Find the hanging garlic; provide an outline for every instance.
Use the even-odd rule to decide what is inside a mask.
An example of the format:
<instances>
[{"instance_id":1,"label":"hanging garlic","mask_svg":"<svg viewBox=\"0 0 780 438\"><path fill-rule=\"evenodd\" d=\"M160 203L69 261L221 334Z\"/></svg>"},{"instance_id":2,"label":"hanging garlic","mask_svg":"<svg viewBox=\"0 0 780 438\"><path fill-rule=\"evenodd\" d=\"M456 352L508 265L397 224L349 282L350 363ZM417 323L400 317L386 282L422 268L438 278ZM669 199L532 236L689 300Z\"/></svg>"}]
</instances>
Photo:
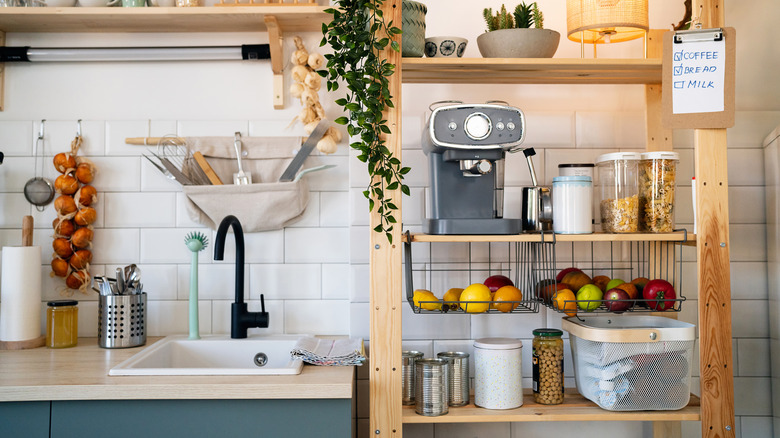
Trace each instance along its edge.
<instances>
[{"instance_id":1,"label":"hanging garlic","mask_svg":"<svg viewBox=\"0 0 780 438\"><path fill-rule=\"evenodd\" d=\"M321 119L317 118L315 120L304 125L303 129L306 134L309 135L312 133L320 121Z\"/></svg>"},{"instance_id":2,"label":"hanging garlic","mask_svg":"<svg viewBox=\"0 0 780 438\"><path fill-rule=\"evenodd\" d=\"M300 82L298 83L304 82L305 78L309 71L308 68L302 65L297 65L292 68L291 72L291 76L295 82Z\"/></svg>"},{"instance_id":3,"label":"hanging garlic","mask_svg":"<svg viewBox=\"0 0 780 438\"><path fill-rule=\"evenodd\" d=\"M325 62L323 55L316 53L311 53L308 57L307 63L312 69L317 70L323 66Z\"/></svg>"},{"instance_id":4,"label":"hanging garlic","mask_svg":"<svg viewBox=\"0 0 780 438\"><path fill-rule=\"evenodd\" d=\"M319 97L317 93L309 89L304 88L304 90L301 94L300 98L303 105L310 106L314 106L319 103Z\"/></svg>"},{"instance_id":5,"label":"hanging garlic","mask_svg":"<svg viewBox=\"0 0 780 438\"><path fill-rule=\"evenodd\" d=\"M318 151L322 153L329 154L333 153L337 151L337 145L332 137L326 135L318 141L317 146Z\"/></svg>"},{"instance_id":6,"label":"hanging garlic","mask_svg":"<svg viewBox=\"0 0 780 438\"><path fill-rule=\"evenodd\" d=\"M341 142L342 138L342 134L340 130L339 130L334 127L329 127L329 128L326 132L325 136L329 136L330 137L337 143Z\"/></svg>"},{"instance_id":7,"label":"hanging garlic","mask_svg":"<svg viewBox=\"0 0 780 438\"><path fill-rule=\"evenodd\" d=\"M320 90L321 86L321 76L314 71L310 71L305 78L304 82L306 86L316 92Z\"/></svg>"},{"instance_id":8,"label":"hanging garlic","mask_svg":"<svg viewBox=\"0 0 780 438\"><path fill-rule=\"evenodd\" d=\"M298 118L300 119L302 123L306 124L312 122L316 117L315 111L313 110L309 107L304 107L299 114Z\"/></svg>"},{"instance_id":9,"label":"hanging garlic","mask_svg":"<svg viewBox=\"0 0 780 438\"><path fill-rule=\"evenodd\" d=\"M304 85L299 83L295 83L290 86L290 90L289 90L291 95L296 98L300 98L302 93L305 89Z\"/></svg>"},{"instance_id":10,"label":"hanging garlic","mask_svg":"<svg viewBox=\"0 0 780 438\"><path fill-rule=\"evenodd\" d=\"M306 65L309 58L308 52L304 49L299 49L292 52L291 60L294 65Z\"/></svg>"}]
</instances>

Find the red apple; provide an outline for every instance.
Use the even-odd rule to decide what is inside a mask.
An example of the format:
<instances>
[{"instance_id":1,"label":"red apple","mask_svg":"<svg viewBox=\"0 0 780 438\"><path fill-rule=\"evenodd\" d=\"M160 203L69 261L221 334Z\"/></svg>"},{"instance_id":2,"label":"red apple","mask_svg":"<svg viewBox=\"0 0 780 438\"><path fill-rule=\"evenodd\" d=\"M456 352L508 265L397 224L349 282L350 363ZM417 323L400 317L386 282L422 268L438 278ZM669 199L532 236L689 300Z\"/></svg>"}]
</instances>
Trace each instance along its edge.
<instances>
[{"instance_id":1,"label":"red apple","mask_svg":"<svg viewBox=\"0 0 780 438\"><path fill-rule=\"evenodd\" d=\"M494 275L489 277L485 280L483 284L489 288L492 294L493 293L503 286L509 285L514 286L514 284L511 279L503 275Z\"/></svg>"},{"instance_id":2,"label":"red apple","mask_svg":"<svg viewBox=\"0 0 780 438\"><path fill-rule=\"evenodd\" d=\"M570 267L562 270L558 273L556 277L556 281L557 283L561 283L562 281L564 276L570 272L575 271L580 271L580 269L574 267Z\"/></svg>"},{"instance_id":3,"label":"red apple","mask_svg":"<svg viewBox=\"0 0 780 438\"><path fill-rule=\"evenodd\" d=\"M642 293L643 298L646 300L646 304L649 308L660 311L664 311L674 307L676 296L676 294L672 284L667 281L660 279L650 280L643 288Z\"/></svg>"},{"instance_id":4,"label":"red apple","mask_svg":"<svg viewBox=\"0 0 780 438\"><path fill-rule=\"evenodd\" d=\"M608 290L604 297L606 308L611 311L620 313L629 309L632 304L630 297L626 291L618 288L613 288Z\"/></svg>"}]
</instances>

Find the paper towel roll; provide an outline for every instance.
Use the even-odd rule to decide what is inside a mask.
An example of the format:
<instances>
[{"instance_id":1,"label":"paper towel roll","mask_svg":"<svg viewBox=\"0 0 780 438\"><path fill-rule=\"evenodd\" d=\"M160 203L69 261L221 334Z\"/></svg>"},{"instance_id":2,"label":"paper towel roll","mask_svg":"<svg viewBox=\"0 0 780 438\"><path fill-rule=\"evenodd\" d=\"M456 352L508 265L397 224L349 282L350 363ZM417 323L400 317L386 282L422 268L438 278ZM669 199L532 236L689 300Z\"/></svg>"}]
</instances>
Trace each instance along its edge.
<instances>
[{"instance_id":1,"label":"paper towel roll","mask_svg":"<svg viewBox=\"0 0 780 438\"><path fill-rule=\"evenodd\" d=\"M2 279L0 283L0 341L23 341L38 338L41 334L41 249L38 245L24 247L3 247L2 254Z\"/></svg>"}]
</instances>

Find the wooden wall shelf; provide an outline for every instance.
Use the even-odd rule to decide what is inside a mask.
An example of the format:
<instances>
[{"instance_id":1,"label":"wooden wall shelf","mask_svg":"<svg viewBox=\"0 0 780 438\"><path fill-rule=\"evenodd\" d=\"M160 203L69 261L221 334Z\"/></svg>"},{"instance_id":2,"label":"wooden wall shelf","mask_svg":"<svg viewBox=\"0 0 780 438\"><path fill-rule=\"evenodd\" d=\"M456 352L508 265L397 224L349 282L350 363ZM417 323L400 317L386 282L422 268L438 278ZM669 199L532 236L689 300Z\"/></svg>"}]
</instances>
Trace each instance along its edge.
<instances>
[{"instance_id":1,"label":"wooden wall shelf","mask_svg":"<svg viewBox=\"0 0 780 438\"><path fill-rule=\"evenodd\" d=\"M476 407L473 402L473 396L470 404L463 407L450 407L448 414L435 417L422 416L416 413L414 406L403 406L402 413L402 422L406 424L415 423L464 423L487 422L534 422L557 421L643 421L662 422L697 421L701 420L699 398L692 394L688 405L680 410L672 411L625 411L621 412L604 410L572 389L567 389L563 404L557 405L542 405L535 403L528 389L524 395L523 405L519 408L506 410L493 410Z\"/></svg>"},{"instance_id":2,"label":"wooden wall shelf","mask_svg":"<svg viewBox=\"0 0 780 438\"><path fill-rule=\"evenodd\" d=\"M324 12L325 6L278 6L252 7L248 6L227 8L207 7L181 8L160 7L130 8L113 7L97 8L76 7L58 8L26 8L20 7L0 8L0 31L7 32L197 32L261 32L267 30L265 16L275 16L281 29L288 32L320 31L322 23L328 21L330 16Z\"/></svg>"},{"instance_id":3,"label":"wooden wall shelf","mask_svg":"<svg viewBox=\"0 0 780 438\"><path fill-rule=\"evenodd\" d=\"M556 58L534 59L504 58L460 58L456 59L434 58L402 58L402 82L407 83L494 84L661 84L662 59L604 59Z\"/></svg>"},{"instance_id":4,"label":"wooden wall shelf","mask_svg":"<svg viewBox=\"0 0 780 438\"><path fill-rule=\"evenodd\" d=\"M582 234L559 234L555 235L556 242L634 242L638 241L681 242L695 244L696 236L692 233L674 232L659 234L640 233L630 234L610 234L604 233ZM541 236L534 234L504 235L434 235L418 233L410 233L411 242L541 242ZM545 234L545 242L553 242L552 234ZM404 234L403 241L408 240Z\"/></svg>"}]
</instances>

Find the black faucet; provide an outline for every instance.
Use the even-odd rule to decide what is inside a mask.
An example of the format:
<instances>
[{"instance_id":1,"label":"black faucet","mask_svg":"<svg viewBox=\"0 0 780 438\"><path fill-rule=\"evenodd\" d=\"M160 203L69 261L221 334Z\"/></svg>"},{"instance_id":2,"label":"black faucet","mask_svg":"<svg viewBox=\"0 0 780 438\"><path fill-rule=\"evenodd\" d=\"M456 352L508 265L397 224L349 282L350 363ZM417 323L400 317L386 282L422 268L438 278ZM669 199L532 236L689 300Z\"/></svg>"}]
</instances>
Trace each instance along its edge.
<instances>
[{"instance_id":1,"label":"black faucet","mask_svg":"<svg viewBox=\"0 0 780 438\"><path fill-rule=\"evenodd\" d=\"M222 220L218 228L215 241L214 260L224 260L224 245L228 228L232 226L236 242L235 279L235 300L231 308L231 338L235 339L246 338L248 328L267 328L269 324L269 314L265 312L264 297L261 293L261 312L249 312L244 299L244 253L245 255L243 232L240 222L235 216L229 215Z\"/></svg>"}]
</instances>

